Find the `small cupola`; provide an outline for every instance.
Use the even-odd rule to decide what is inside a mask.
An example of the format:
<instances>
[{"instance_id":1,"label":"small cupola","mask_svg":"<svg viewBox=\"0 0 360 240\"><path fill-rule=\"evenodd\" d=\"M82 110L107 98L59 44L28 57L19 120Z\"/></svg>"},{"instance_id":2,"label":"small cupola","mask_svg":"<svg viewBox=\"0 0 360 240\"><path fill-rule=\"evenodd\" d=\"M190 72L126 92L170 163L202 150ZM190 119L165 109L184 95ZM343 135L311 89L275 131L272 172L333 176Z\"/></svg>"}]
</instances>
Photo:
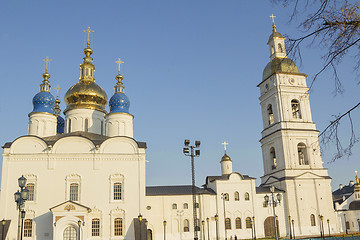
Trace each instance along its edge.
<instances>
[{"instance_id":1,"label":"small cupola","mask_svg":"<svg viewBox=\"0 0 360 240\"><path fill-rule=\"evenodd\" d=\"M226 151L228 143L226 142L221 143L224 145L224 154L220 161L221 165L221 169L222 175L227 175L232 173L232 161L230 157L228 156Z\"/></svg>"},{"instance_id":2,"label":"small cupola","mask_svg":"<svg viewBox=\"0 0 360 240\"><path fill-rule=\"evenodd\" d=\"M273 18L272 19L272 33L270 36L267 44L269 45L270 51L270 57L271 59L276 58L284 58L286 57L285 42L285 38L278 32L277 31L274 19L276 17L273 15L269 17Z\"/></svg>"}]
</instances>

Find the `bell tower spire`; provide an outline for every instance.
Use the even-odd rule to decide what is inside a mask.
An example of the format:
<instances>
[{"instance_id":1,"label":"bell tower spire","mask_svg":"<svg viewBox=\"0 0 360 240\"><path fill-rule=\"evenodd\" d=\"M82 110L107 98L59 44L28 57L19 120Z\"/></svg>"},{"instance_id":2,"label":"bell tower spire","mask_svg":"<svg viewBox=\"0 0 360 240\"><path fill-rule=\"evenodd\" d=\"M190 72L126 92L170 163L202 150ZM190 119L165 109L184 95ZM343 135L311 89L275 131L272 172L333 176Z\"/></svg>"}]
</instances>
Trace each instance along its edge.
<instances>
[{"instance_id":1,"label":"bell tower spire","mask_svg":"<svg viewBox=\"0 0 360 240\"><path fill-rule=\"evenodd\" d=\"M80 76L79 80L82 81L89 81L93 82L95 81L94 74L95 70L95 66L93 64L93 59L91 56L93 52L93 51L90 47L90 34L94 32L94 30L91 30L89 26L88 29L83 31L87 33L87 46L84 50L85 57L83 58L83 62L80 66Z\"/></svg>"},{"instance_id":2,"label":"bell tower spire","mask_svg":"<svg viewBox=\"0 0 360 240\"><path fill-rule=\"evenodd\" d=\"M272 33L270 36L267 44L269 45L270 51L270 57L271 59L278 58L286 58L285 42L285 38L278 32L277 31L275 23L275 20L273 20L277 17L272 14L273 15L269 16L272 20Z\"/></svg>"}]
</instances>

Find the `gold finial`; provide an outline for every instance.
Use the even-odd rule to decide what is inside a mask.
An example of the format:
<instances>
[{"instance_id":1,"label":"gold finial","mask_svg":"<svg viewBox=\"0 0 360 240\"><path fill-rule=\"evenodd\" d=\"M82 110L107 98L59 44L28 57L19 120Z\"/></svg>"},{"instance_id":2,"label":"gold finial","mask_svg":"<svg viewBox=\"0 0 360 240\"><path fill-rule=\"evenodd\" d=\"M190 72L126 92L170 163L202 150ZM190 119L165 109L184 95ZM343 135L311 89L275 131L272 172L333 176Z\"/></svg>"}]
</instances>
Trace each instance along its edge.
<instances>
[{"instance_id":1,"label":"gold finial","mask_svg":"<svg viewBox=\"0 0 360 240\"><path fill-rule=\"evenodd\" d=\"M59 85L56 86L58 87L53 88L57 91L57 99L59 95L59 90L63 89L59 87Z\"/></svg>"},{"instance_id":2,"label":"gold finial","mask_svg":"<svg viewBox=\"0 0 360 240\"><path fill-rule=\"evenodd\" d=\"M118 72L120 75L120 65L125 62L121 61L120 57L117 61L114 62L118 64Z\"/></svg>"},{"instance_id":3,"label":"gold finial","mask_svg":"<svg viewBox=\"0 0 360 240\"><path fill-rule=\"evenodd\" d=\"M359 185L360 183L357 173L359 171L355 171L356 175L356 184Z\"/></svg>"},{"instance_id":4,"label":"gold finial","mask_svg":"<svg viewBox=\"0 0 360 240\"><path fill-rule=\"evenodd\" d=\"M85 33L86 31L88 36L87 43L87 47L89 47L90 43L90 33L93 33L94 31L95 30L91 30L89 26L87 30L83 30Z\"/></svg>"},{"instance_id":5,"label":"gold finial","mask_svg":"<svg viewBox=\"0 0 360 240\"><path fill-rule=\"evenodd\" d=\"M225 140L224 142L220 144L224 145L224 150L226 155L226 150L227 146L229 143L228 144Z\"/></svg>"},{"instance_id":6,"label":"gold finial","mask_svg":"<svg viewBox=\"0 0 360 240\"><path fill-rule=\"evenodd\" d=\"M53 60L48 58L50 57L46 56L46 57L47 58L42 60L45 62L45 69L46 71L45 72L47 73L50 60L51 61Z\"/></svg>"},{"instance_id":7,"label":"gold finial","mask_svg":"<svg viewBox=\"0 0 360 240\"><path fill-rule=\"evenodd\" d=\"M272 24L273 32L276 32L276 27L274 19L277 17L272 14L273 15L269 16L272 20Z\"/></svg>"}]
</instances>

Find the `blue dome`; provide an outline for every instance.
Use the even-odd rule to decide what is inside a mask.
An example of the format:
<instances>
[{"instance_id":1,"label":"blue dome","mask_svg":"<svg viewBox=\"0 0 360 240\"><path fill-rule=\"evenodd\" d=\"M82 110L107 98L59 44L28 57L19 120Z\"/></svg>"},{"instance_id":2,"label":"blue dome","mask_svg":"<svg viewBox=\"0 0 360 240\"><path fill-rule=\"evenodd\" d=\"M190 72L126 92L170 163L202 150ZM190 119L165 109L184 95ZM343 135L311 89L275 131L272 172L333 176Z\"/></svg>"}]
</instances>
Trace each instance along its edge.
<instances>
[{"instance_id":1,"label":"blue dome","mask_svg":"<svg viewBox=\"0 0 360 240\"><path fill-rule=\"evenodd\" d=\"M65 120L60 116L58 116L57 119L57 133L61 133L60 134L64 133Z\"/></svg>"},{"instance_id":2,"label":"blue dome","mask_svg":"<svg viewBox=\"0 0 360 240\"><path fill-rule=\"evenodd\" d=\"M123 93L122 93L118 92L120 93L115 93L111 98L109 102L110 112L111 113L115 113L120 112L125 113L129 113L130 102L127 96Z\"/></svg>"},{"instance_id":3,"label":"blue dome","mask_svg":"<svg viewBox=\"0 0 360 240\"><path fill-rule=\"evenodd\" d=\"M55 99L51 93L47 92L40 92L36 94L33 99L33 105L34 107L32 112L45 112L53 114L55 114L54 110L55 106Z\"/></svg>"}]
</instances>

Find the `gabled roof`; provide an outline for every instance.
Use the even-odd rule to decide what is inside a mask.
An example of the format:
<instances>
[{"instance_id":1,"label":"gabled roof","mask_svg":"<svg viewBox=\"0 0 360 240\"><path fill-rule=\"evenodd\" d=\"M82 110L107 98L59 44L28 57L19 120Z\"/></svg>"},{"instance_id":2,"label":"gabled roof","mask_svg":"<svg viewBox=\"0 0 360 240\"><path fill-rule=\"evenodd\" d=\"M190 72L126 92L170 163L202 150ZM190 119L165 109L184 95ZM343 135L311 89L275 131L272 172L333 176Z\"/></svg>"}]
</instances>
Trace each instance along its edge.
<instances>
[{"instance_id":1,"label":"gabled roof","mask_svg":"<svg viewBox=\"0 0 360 240\"><path fill-rule=\"evenodd\" d=\"M336 190L332 193L333 197L333 202L339 202L337 203L341 204L348 198L353 194L355 187L355 185L344 185L340 190L340 188Z\"/></svg>"},{"instance_id":2,"label":"gabled roof","mask_svg":"<svg viewBox=\"0 0 360 240\"><path fill-rule=\"evenodd\" d=\"M176 185L172 186L147 186L146 189L146 196L151 196L172 195L192 195L192 185ZM213 195L217 194L212 190L207 188L200 188L196 186L195 189L197 194L201 195L206 194Z\"/></svg>"},{"instance_id":3,"label":"gabled roof","mask_svg":"<svg viewBox=\"0 0 360 240\"><path fill-rule=\"evenodd\" d=\"M83 208L87 209L88 211L92 209L90 208L85 206L73 201L69 200L64 202L63 202L55 206L50 208L49 210L52 211L52 209L56 208L62 205L65 205L69 203L76 205Z\"/></svg>"},{"instance_id":4,"label":"gabled roof","mask_svg":"<svg viewBox=\"0 0 360 240\"><path fill-rule=\"evenodd\" d=\"M106 136L88 132L79 131L75 132L67 133L63 134L59 134L51 136L40 138L44 141L49 145L54 145L56 141L63 138L73 136L78 136L86 138L93 142L95 146L97 145L101 145L103 142L111 137ZM139 148L147 148L146 143L144 142L138 142L134 140L137 144ZM2 148L10 148L12 144L15 140L12 142L6 142ZM31 135L26 135L22 137L29 136L33 136ZM121 137L129 138L130 137L124 136Z\"/></svg>"},{"instance_id":5,"label":"gabled roof","mask_svg":"<svg viewBox=\"0 0 360 240\"><path fill-rule=\"evenodd\" d=\"M256 187L256 194L267 193L271 193L270 188L270 186L264 186L260 185L259 187ZM274 192L283 192L283 193L286 191L277 188L276 187Z\"/></svg>"}]
</instances>

